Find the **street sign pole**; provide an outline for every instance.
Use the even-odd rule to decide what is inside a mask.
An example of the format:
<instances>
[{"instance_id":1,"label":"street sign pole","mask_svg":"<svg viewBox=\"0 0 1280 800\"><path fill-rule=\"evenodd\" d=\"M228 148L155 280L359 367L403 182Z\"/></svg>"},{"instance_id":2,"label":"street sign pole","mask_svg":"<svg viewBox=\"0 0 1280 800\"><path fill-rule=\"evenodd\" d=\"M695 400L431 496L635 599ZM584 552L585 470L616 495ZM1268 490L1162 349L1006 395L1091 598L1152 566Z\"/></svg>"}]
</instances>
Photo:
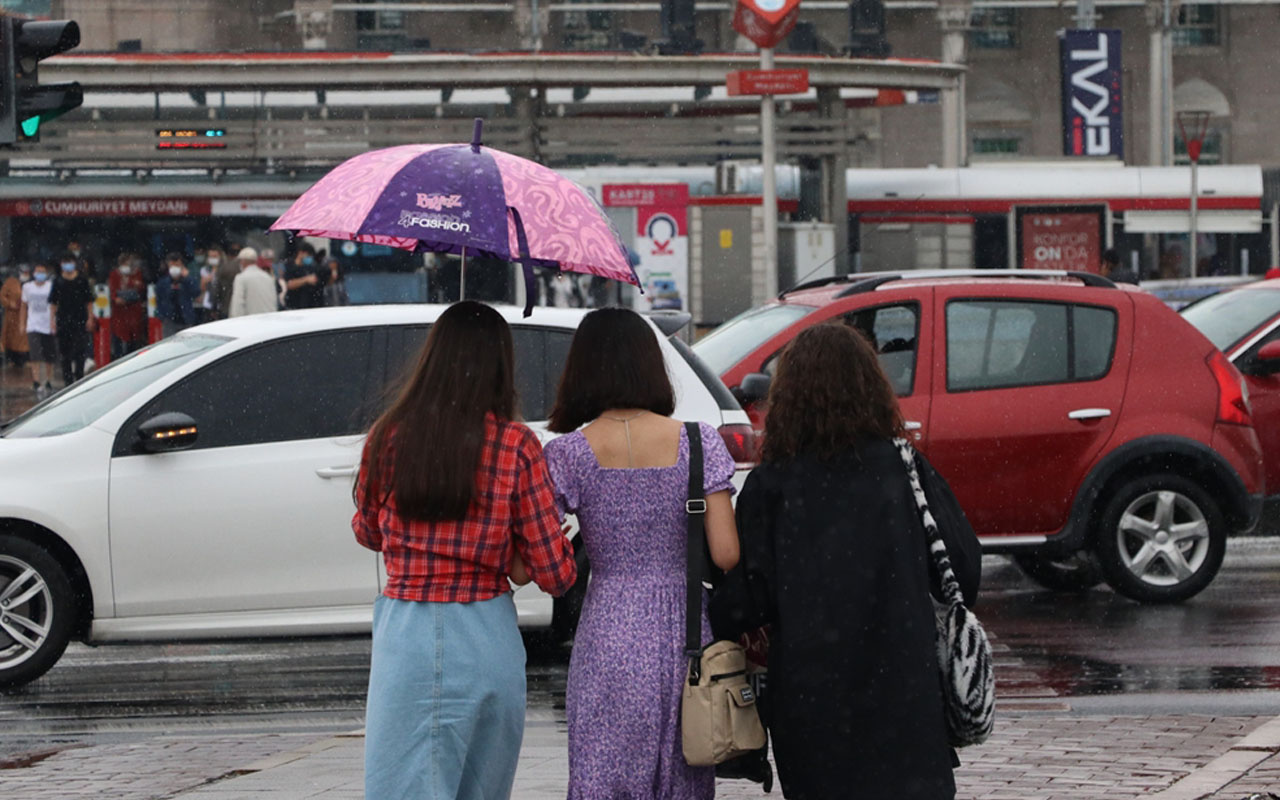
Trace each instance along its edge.
<instances>
[{"instance_id":1,"label":"street sign pole","mask_svg":"<svg viewBox=\"0 0 1280 800\"><path fill-rule=\"evenodd\" d=\"M766 296L770 296L777 291L777 231L776 148L776 128L774 95L765 93L762 97L761 104L762 163L763 170L762 199L764 261L764 274L766 282ZM762 47L760 51L761 70L772 70L774 66L774 49Z\"/></svg>"}]
</instances>

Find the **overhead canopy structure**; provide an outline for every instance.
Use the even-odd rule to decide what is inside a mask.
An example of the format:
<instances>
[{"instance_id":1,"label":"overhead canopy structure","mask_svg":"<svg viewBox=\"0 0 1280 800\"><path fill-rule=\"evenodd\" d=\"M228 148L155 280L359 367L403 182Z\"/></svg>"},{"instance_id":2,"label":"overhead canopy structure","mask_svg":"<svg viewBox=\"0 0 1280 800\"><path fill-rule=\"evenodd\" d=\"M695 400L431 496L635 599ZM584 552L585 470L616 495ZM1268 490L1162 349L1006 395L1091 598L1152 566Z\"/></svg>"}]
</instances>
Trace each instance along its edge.
<instances>
[{"instance_id":1,"label":"overhead canopy structure","mask_svg":"<svg viewBox=\"0 0 1280 800\"><path fill-rule=\"evenodd\" d=\"M450 87L625 87L723 84L727 72L759 66L754 53L658 56L623 53L491 54L433 53L304 53L96 54L57 57L42 63L42 78L51 81L78 81L87 92L137 92L207 90L288 90ZM947 90L955 88L964 67L921 60L884 60L778 55L777 68L807 68L812 88L856 87Z\"/></svg>"}]
</instances>

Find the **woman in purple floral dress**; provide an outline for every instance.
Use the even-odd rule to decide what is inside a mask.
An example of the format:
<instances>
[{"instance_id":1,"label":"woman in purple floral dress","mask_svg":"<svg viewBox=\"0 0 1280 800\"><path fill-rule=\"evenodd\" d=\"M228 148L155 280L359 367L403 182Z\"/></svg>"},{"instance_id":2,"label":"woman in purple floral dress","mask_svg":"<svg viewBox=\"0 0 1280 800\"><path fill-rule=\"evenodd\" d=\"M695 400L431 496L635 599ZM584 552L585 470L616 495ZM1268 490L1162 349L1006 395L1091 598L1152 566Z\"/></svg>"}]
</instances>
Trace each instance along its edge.
<instances>
[{"instance_id":1,"label":"woman in purple floral dress","mask_svg":"<svg viewBox=\"0 0 1280 800\"><path fill-rule=\"evenodd\" d=\"M675 402L656 332L641 316L623 309L600 309L584 317L571 347L550 426L553 431L569 434L547 444L545 454L562 512L577 514L593 572L571 656L566 704L569 732L569 800L645 799L702 800L714 797L714 769L689 767L683 759L679 712L687 662L684 656L688 469L689 449L684 424L670 418ZM714 427L700 424L704 453L704 484L707 502L706 533L713 563L727 570L738 561L738 540L730 501L735 464ZM704 605L703 640L711 641Z\"/></svg>"}]
</instances>

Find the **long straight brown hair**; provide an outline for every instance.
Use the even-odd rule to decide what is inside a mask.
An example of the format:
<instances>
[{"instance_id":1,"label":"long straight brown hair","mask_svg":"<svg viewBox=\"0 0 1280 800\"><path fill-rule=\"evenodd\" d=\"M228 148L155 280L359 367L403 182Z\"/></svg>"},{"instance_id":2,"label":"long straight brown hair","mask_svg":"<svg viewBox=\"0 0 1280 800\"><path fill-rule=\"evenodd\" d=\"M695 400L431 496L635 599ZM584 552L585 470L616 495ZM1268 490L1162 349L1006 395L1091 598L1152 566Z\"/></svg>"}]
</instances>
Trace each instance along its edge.
<instances>
[{"instance_id":1,"label":"long straight brown hair","mask_svg":"<svg viewBox=\"0 0 1280 800\"><path fill-rule=\"evenodd\" d=\"M464 301L452 305L434 323L416 365L390 408L377 419L370 430L366 485L382 499L393 494L401 517L431 521L458 520L465 517L475 494L475 476L485 445L485 419L489 412L501 420L516 419L517 399L513 375L513 344L510 328L499 313L483 303ZM385 448L393 448L389 465L384 463Z\"/></svg>"}]
</instances>

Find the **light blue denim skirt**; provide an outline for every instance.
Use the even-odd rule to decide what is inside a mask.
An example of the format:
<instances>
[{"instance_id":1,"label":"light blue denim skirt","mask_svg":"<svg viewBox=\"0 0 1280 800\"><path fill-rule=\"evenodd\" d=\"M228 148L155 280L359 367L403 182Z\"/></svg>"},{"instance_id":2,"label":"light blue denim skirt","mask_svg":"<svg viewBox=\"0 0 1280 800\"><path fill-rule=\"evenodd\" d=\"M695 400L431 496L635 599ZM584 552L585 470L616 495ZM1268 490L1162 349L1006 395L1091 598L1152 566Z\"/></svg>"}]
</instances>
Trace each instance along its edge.
<instances>
[{"instance_id":1,"label":"light blue denim skirt","mask_svg":"<svg viewBox=\"0 0 1280 800\"><path fill-rule=\"evenodd\" d=\"M374 610L372 658L366 714L365 771L366 800L505 800L510 797L523 735L526 696L525 653L511 593L474 603L442 603L407 601L378 596Z\"/></svg>"}]
</instances>

